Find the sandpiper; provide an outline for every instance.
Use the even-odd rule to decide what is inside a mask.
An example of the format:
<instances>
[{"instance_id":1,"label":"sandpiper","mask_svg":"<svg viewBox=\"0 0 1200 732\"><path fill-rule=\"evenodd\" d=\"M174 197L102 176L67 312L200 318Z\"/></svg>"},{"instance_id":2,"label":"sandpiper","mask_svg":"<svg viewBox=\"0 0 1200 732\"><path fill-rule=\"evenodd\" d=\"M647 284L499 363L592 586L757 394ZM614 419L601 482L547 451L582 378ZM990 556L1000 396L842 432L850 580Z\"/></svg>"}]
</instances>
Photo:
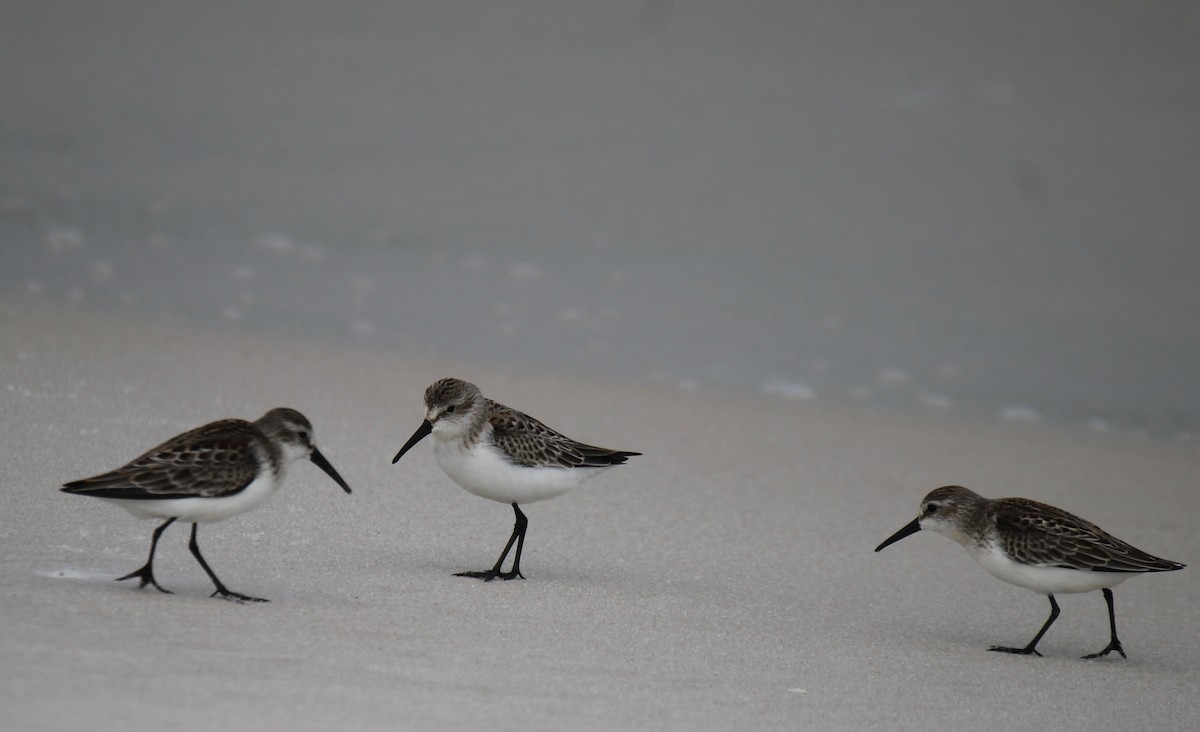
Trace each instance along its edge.
<instances>
[{"instance_id":1,"label":"sandpiper","mask_svg":"<svg viewBox=\"0 0 1200 732\"><path fill-rule=\"evenodd\" d=\"M425 420L392 460L394 464L413 446L429 434L434 436L434 456L445 473L460 486L474 495L511 505L515 514L515 527L494 568L484 571L461 572L456 575L486 580L524 578L520 571L520 561L528 521L518 505L560 496L577 487L587 479L640 453L606 449L577 442L555 431L534 418L484 397L476 385L454 378L443 378L428 387L425 393ZM502 572L502 565L515 542L516 547L510 572Z\"/></svg>"},{"instance_id":2,"label":"sandpiper","mask_svg":"<svg viewBox=\"0 0 1200 732\"><path fill-rule=\"evenodd\" d=\"M287 408L275 408L254 422L236 419L219 420L178 435L119 468L103 474L65 484L62 492L97 497L121 507L140 518L167 518L153 533L149 556L145 565L117 580L140 579L139 589L151 585L163 593L170 593L156 582L152 568L156 546L164 530L177 520L193 523L188 547L217 589L212 593L237 602L263 602L267 601L227 590L201 555L197 541L197 524L216 522L250 511L265 501L282 485L287 467L298 458L309 458L349 494L351 489L314 444L312 424L300 412Z\"/></svg>"},{"instance_id":3,"label":"sandpiper","mask_svg":"<svg viewBox=\"0 0 1200 732\"><path fill-rule=\"evenodd\" d=\"M1114 651L1126 657L1116 632L1112 587L1139 573L1181 570L1185 565L1155 557L1111 535L1094 524L1058 508L1025 498L986 499L962 486L946 486L932 490L922 501L919 516L878 546L876 552L922 529L936 531L956 541L984 568L999 579L1048 596L1052 608L1048 620L1027 646L1020 648L993 646L990 651L1041 656L1035 647L1060 613L1054 594L1090 592L1101 588L1108 607L1111 636L1109 644L1101 651L1082 658L1102 657Z\"/></svg>"}]
</instances>

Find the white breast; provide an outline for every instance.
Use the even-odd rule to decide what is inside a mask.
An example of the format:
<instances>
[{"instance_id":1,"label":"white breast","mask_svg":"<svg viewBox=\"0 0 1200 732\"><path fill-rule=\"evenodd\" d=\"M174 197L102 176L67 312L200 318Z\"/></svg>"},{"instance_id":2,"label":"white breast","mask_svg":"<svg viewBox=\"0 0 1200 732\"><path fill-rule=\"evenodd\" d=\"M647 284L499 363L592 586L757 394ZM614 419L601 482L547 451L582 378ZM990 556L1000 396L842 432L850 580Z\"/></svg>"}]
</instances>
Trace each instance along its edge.
<instances>
[{"instance_id":1,"label":"white breast","mask_svg":"<svg viewBox=\"0 0 1200 732\"><path fill-rule=\"evenodd\" d=\"M435 432L433 450L435 458L445 473L457 484L472 494L498 502L523 504L552 498L568 492L606 468L527 467L510 462L491 444L481 440L470 450L464 448L460 439L439 439Z\"/></svg>"}]
</instances>

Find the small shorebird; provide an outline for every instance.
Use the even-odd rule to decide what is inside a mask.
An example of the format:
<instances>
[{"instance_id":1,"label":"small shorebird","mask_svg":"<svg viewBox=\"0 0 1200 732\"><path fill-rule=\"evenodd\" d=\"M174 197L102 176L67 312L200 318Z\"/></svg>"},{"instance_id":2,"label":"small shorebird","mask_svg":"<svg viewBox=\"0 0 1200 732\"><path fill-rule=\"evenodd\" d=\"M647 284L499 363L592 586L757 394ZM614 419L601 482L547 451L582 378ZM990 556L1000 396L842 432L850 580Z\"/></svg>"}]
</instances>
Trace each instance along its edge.
<instances>
[{"instance_id":1,"label":"small shorebird","mask_svg":"<svg viewBox=\"0 0 1200 732\"><path fill-rule=\"evenodd\" d=\"M212 571L200 553L197 541L197 524L216 522L247 512L264 502L282 485L288 464L305 457L322 469L349 494L351 489L315 446L312 425L300 412L286 408L275 408L253 423L237 419L216 421L178 435L118 469L64 485L62 492L96 497L121 507L140 518L167 518L153 533L148 561L144 566L117 580L140 579L139 589L151 585L163 593L170 593L156 582L152 568L156 546L163 531L177 520L193 523L189 549L217 588L211 593L237 602L266 600L229 591Z\"/></svg>"},{"instance_id":2,"label":"small shorebird","mask_svg":"<svg viewBox=\"0 0 1200 732\"><path fill-rule=\"evenodd\" d=\"M460 486L474 495L511 505L515 514L515 527L494 568L485 571L463 572L456 575L486 580L524 578L520 571L520 561L528 521L518 505L552 498L567 493L589 478L640 453L605 449L577 442L557 432L530 416L485 398L476 385L454 378L443 378L427 388L424 396L425 420L392 460L393 464L423 438L432 434L434 456L445 473ZM501 568L515 542L516 548L510 572L502 572Z\"/></svg>"},{"instance_id":3,"label":"small shorebird","mask_svg":"<svg viewBox=\"0 0 1200 732\"><path fill-rule=\"evenodd\" d=\"M1112 588L1136 574L1179 570L1186 566L1150 555L1113 536L1088 521L1053 506L1023 498L986 499L959 485L934 489L922 501L919 516L879 545L876 552L922 529L936 531L960 543L978 563L999 579L1050 597L1051 615L1036 636L1023 648L993 646L988 650L1008 653L1042 655L1034 648L1060 613L1054 594L1090 592L1101 588L1108 607L1111 637L1105 649L1082 658L1102 657L1114 651L1126 657L1116 632Z\"/></svg>"}]
</instances>

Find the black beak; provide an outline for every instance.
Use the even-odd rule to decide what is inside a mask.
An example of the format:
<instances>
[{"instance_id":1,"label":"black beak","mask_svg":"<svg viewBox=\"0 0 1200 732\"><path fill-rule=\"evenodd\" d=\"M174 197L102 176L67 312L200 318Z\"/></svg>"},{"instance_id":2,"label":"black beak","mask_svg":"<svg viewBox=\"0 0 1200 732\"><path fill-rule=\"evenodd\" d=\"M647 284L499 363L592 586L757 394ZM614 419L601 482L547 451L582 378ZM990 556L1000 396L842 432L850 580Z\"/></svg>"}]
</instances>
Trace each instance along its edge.
<instances>
[{"instance_id":1,"label":"black beak","mask_svg":"<svg viewBox=\"0 0 1200 732\"><path fill-rule=\"evenodd\" d=\"M392 462L394 464L411 448L421 440L432 432L433 427L430 421L426 419L400 450L393 459Z\"/></svg>"},{"instance_id":2,"label":"black beak","mask_svg":"<svg viewBox=\"0 0 1200 732\"><path fill-rule=\"evenodd\" d=\"M879 552L884 548L904 538L921 530L919 522L919 517L902 528L878 546L874 552Z\"/></svg>"},{"instance_id":3,"label":"black beak","mask_svg":"<svg viewBox=\"0 0 1200 732\"><path fill-rule=\"evenodd\" d=\"M320 468L348 493L352 492L348 485L318 449L314 447L309 457L311 461Z\"/></svg>"}]
</instances>

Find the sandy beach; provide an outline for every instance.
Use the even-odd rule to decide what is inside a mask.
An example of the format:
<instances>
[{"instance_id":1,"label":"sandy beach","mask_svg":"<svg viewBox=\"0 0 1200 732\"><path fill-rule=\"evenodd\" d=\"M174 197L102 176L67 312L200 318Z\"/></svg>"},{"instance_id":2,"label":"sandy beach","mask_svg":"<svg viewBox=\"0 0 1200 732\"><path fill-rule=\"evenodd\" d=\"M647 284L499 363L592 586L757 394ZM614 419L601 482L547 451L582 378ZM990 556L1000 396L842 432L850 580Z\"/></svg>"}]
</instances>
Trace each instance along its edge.
<instances>
[{"instance_id":1,"label":"sandy beach","mask_svg":"<svg viewBox=\"0 0 1200 732\"><path fill-rule=\"evenodd\" d=\"M0 324L6 475L1 598L3 729L534 729L1007 729L1033 724L1063 729L1194 727L1200 611L1192 570L1133 580L1116 590L1119 629L1130 659L1079 660L1107 640L1104 604L1098 593L1060 597L1063 614L1039 647L1046 658L1007 657L984 650L993 643L1024 644L1045 619L1045 599L987 576L951 541L923 533L876 555L872 548L913 516L920 497L934 485L962 482L987 495L1028 495L1074 510L1146 550L1192 564L1199 553L1195 451L1117 436L1059 433L1034 425L982 425L843 410L741 393L699 392L411 361L385 350L337 348L298 338L236 336L180 323L119 318L5 303ZM60 483L112 467L187 426L226 416L254 417L276 405L294 406L312 418L322 450L356 490L348 497L314 467L298 463L281 493L255 512L203 528L200 541L212 566L231 589L268 597L269 605L239 605L208 597L211 585L186 551L186 533L173 526L163 538L156 572L170 596L111 581L143 561L152 525L94 500L57 493ZM423 386L449 372L477 380L496 398L521 407L569 434L646 453L568 497L531 506L524 581L483 583L450 575L490 564L512 525L508 509L464 493L441 474L426 447L393 466L389 459L420 418Z\"/></svg>"},{"instance_id":2,"label":"sandy beach","mask_svg":"<svg viewBox=\"0 0 1200 732\"><path fill-rule=\"evenodd\" d=\"M547 730L1194 730L1200 727L1200 592L1197 587L1200 456L1200 146L1200 17L1194 3L1009 2L1004 4L626 0L599 3L252 0L172 3L11 0L0 11L0 553L0 732L216 730ZM186 525L164 533L154 571L171 596L112 581L144 563L154 524L58 487L118 466L177 433L222 417L253 419L280 405L310 417L320 449L355 490L348 496L311 463L295 464L281 492L255 511L199 529L204 556L230 590L271 599L260 606L221 601L188 550ZM987 653L989 645L1025 645L1047 619L1047 599L990 577L954 542L923 532L877 554L872 549L914 517L925 493L961 483L988 497L1020 495L1060 506L1187 570L1134 579L1116 589L1116 618L1128 659L1079 660L1108 642L1108 616L1100 593L1059 596L1062 614L1030 658ZM579 440L644 453L560 499L529 505L523 581L483 583L451 575L490 567L512 528L512 509L465 493L440 471L427 444L390 463L421 420L424 388L451 375Z\"/></svg>"}]
</instances>

